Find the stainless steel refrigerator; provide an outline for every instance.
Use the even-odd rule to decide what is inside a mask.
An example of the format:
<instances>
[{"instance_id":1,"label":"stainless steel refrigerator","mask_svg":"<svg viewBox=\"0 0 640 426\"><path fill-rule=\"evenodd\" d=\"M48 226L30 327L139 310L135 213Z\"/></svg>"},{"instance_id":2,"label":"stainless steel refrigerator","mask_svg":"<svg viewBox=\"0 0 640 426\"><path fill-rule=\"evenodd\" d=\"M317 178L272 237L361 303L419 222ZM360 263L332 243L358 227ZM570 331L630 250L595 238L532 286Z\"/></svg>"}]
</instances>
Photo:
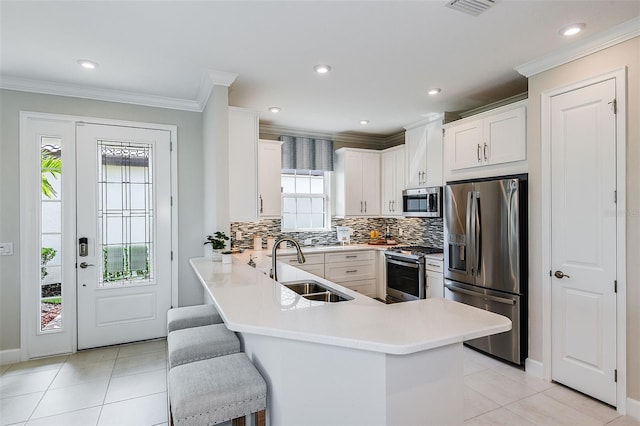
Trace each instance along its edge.
<instances>
[{"instance_id":1,"label":"stainless steel refrigerator","mask_svg":"<svg viewBox=\"0 0 640 426\"><path fill-rule=\"evenodd\" d=\"M444 231L445 243L444 254L445 298L463 303L503 315L511 319L513 325L511 331L467 341L468 345L515 364L522 365L527 355L527 279L528 275L527 228L527 174L506 177L469 181L449 182L444 191Z\"/></svg>"}]
</instances>

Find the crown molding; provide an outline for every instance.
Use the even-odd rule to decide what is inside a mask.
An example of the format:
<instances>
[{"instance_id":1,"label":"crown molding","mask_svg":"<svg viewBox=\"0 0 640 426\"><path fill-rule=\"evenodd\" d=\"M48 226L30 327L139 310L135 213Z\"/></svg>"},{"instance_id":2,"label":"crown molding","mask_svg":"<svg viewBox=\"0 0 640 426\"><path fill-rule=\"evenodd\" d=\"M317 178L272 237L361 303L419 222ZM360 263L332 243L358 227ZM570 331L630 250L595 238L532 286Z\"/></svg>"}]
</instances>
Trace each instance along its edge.
<instances>
[{"instance_id":1,"label":"crown molding","mask_svg":"<svg viewBox=\"0 0 640 426\"><path fill-rule=\"evenodd\" d=\"M323 132L270 124L260 123L259 135L268 135L272 137L278 137L282 135L317 138L318 139L330 139L337 143L353 146L359 145L364 146L374 146L378 149L384 149L399 144L404 143L404 131L389 135L380 135L344 132L342 133Z\"/></svg>"},{"instance_id":2,"label":"crown molding","mask_svg":"<svg viewBox=\"0 0 640 426\"><path fill-rule=\"evenodd\" d=\"M527 78L540 73L575 60L589 55L623 42L631 39L640 35L640 17L636 17L630 20L609 29L603 32L573 43L561 49L524 64L514 67L516 71Z\"/></svg>"},{"instance_id":3,"label":"crown molding","mask_svg":"<svg viewBox=\"0 0 640 426\"><path fill-rule=\"evenodd\" d=\"M4 89L45 94L97 100L171 109L199 112L203 111L198 102L192 100L158 96L118 90L104 89L95 87L55 82L20 78L8 76L0 76L0 88Z\"/></svg>"},{"instance_id":4,"label":"crown molding","mask_svg":"<svg viewBox=\"0 0 640 426\"><path fill-rule=\"evenodd\" d=\"M196 101L200 108L200 112L204 110L207 104L213 89L216 85L228 87L231 86L238 76L238 73L230 73L222 71L212 70L207 70L204 74L201 82Z\"/></svg>"}]
</instances>

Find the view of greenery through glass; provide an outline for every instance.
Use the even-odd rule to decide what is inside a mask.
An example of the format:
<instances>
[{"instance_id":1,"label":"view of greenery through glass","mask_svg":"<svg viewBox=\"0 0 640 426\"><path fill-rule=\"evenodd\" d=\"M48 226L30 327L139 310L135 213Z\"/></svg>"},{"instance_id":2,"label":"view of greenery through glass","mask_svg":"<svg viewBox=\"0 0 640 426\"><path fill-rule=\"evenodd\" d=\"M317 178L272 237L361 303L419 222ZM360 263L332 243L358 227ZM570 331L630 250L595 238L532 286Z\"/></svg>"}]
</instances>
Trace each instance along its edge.
<instances>
[{"instance_id":1,"label":"view of greenery through glass","mask_svg":"<svg viewBox=\"0 0 640 426\"><path fill-rule=\"evenodd\" d=\"M63 302L62 297L62 247L62 153L61 140L57 138L41 137L41 259L40 270L41 274L40 291L40 331L60 330L62 323Z\"/></svg>"}]
</instances>

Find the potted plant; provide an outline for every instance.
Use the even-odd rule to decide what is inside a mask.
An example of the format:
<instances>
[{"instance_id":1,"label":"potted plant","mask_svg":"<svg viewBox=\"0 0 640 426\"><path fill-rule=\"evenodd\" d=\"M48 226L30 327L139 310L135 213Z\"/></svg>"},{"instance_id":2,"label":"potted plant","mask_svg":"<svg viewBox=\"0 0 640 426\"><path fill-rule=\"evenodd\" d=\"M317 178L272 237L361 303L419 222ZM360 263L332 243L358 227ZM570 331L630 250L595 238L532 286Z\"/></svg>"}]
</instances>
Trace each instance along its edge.
<instances>
[{"instance_id":1,"label":"potted plant","mask_svg":"<svg viewBox=\"0 0 640 426\"><path fill-rule=\"evenodd\" d=\"M211 235L206 236L207 241L204 242L204 245L210 244L213 251L213 261L220 261L222 257L220 251L225 248L226 242L230 238L223 232L217 231L213 236Z\"/></svg>"},{"instance_id":2,"label":"potted plant","mask_svg":"<svg viewBox=\"0 0 640 426\"><path fill-rule=\"evenodd\" d=\"M226 250L221 252L222 258L222 263L232 263L232 258L231 256L232 252L228 250Z\"/></svg>"}]
</instances>

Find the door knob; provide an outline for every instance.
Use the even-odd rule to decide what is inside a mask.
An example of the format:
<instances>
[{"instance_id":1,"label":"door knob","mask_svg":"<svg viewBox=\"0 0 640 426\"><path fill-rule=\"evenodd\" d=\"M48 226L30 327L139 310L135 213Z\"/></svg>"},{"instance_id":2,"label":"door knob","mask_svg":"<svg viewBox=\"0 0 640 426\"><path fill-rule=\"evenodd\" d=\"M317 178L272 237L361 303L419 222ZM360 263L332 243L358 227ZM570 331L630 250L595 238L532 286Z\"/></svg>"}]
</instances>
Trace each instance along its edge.
<instances>
[{"instance_id":1,"label":"door knob","mask_svg":"<svg viewBox=\"0 0 640 426\"><path fill-rule=\"evenodd\" d=\"M570 278L570 276L563 273L563 272L559 270L555 272L554 275L556 278L561 279L565 277Z\"/></svg>"},{"instance_id":2,"label":"door knob","mask_svg":"<svg viewBox=\"0 0 640 426\"><path fill-rule=\"evenodd\" d=\"M89 264L85 262L83 262L79 264L80 268L84 269L90 266L96 266L93 264Z\"/></svg>"}]
</instances>

